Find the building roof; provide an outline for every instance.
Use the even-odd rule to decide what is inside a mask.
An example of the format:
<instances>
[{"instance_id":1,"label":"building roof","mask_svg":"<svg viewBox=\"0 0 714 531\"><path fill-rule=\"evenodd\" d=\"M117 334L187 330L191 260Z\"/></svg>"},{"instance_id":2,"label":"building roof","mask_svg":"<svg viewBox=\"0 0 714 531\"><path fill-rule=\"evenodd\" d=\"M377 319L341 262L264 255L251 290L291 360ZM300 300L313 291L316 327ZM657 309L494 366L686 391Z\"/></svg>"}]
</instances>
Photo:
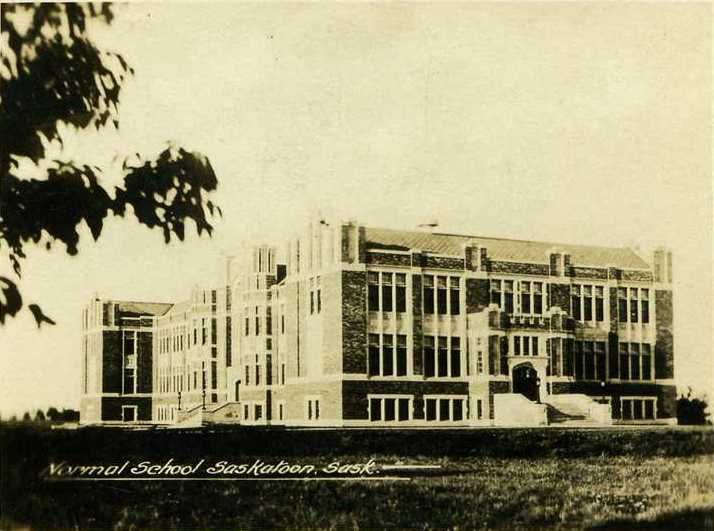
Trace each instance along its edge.
<instances>
[{"instance_id":1,"label":"building roof","mask_svg":"<svg viewBox=\"0 0 714 531\"><path fill-rule=\"evenodd\" d=\"M474 242L487 248L489 259L518 262L548 264L548 251L554 249L561 250L570 254L573 265L604 267L609 266L620 268L649 269L649 265L634 250L626 248L578 245L475 236L400 230L366 227L366 244L368 249L378 249L407 251L413 249L428 251L435 254L455 256L463 256L463 245L469 242Z\"/></svg>"},{"instance_id":2,"label":"building roof","mask_svg":"<svg viewBox=\"0 0 714 531\"><path fill-rule=\"evenodd\" d=\"M145 315L159 316L165 314L172 306L172 304L168 303L145 302L133 301L114 301L117 305L120 312L130 314L134 314L138 316Z\"/></svg>"}]
</instances>

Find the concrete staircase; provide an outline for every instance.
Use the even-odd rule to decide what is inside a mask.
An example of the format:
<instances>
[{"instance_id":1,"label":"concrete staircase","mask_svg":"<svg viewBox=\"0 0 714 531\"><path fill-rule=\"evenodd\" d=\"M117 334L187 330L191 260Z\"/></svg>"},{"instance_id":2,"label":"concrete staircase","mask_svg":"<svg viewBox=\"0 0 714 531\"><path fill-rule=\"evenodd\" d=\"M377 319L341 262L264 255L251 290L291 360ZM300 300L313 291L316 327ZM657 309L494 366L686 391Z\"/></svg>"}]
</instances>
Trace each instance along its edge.
<instances>
[{"instance_id":1,"label":"concrete staircase","mask_svg":"<svg viewBox=\"0 0 714 531\"><path fill-rule=\"evenodd\" d=\"M586 395L582 394L562 394L558 395L549 395L544 401L547 407L548 425L572 426L599 426L612 424L611 413L609 405L596 402Z\"/></svg>"}]
</instances>

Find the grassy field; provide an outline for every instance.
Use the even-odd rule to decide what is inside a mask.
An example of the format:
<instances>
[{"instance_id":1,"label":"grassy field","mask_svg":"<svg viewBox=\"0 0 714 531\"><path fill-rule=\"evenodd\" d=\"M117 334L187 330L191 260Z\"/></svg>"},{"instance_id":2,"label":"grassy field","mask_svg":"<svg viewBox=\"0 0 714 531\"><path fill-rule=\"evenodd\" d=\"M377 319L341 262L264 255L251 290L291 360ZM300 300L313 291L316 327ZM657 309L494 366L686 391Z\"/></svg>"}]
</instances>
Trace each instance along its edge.
<instances>
[{"instance_id":1,"label":"grassy field","mask_svg":"<svg viewBox=\"0 0 714 531\"><path fill-rule=\"evenodd\" d=\"M27 525L40 529L151 529L322 528L493 528L714 529L714 432L709 430L652 429L648 430L523 430L299 431L234 430L222 432L124 432L113 430L50 431L24 427L1 428L2 447L2 529ZM208 456L224 458L252 456L274 461L278 456L312 462L345 461L374 457L381 465L400 462L442 465L437 474L412 477L411 481L339 482L257 482L129 482L47 483L37 476L50 459L90 460L119 455L128 458L155 458Z\"/></svg>"}]
</instances>

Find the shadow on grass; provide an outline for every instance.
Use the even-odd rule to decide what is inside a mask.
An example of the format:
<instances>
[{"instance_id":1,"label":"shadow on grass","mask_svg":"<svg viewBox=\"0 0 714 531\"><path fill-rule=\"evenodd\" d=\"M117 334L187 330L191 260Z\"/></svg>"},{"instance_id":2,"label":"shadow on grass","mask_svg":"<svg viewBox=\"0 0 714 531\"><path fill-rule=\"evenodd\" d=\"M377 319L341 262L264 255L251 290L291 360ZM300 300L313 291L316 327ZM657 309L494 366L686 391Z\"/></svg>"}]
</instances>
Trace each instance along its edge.
<instances>
[{"instance_id":1,"label":"shadow on grass","mask_svg":"<svg viewBox=\"0 0 714 531\"><path fill-rule=\"evenodd\" d=\"M710 507L663 513L654 519L650 520L616 519L608 520L590 528L589 529L603 531L626 530L675 530L692 531L697 530L710 531L714 531L714 507Z\"/></svg>"}]
</instances>

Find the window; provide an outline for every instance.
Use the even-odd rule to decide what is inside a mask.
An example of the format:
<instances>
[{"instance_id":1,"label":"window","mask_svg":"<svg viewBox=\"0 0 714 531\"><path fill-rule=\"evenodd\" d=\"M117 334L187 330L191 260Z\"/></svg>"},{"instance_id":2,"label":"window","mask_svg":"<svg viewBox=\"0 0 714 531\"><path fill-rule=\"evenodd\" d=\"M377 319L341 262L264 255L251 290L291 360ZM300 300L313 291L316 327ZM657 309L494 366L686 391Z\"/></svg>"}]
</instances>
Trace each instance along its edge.
<instances>
[{"instance_id":1,"label":"window","mask_svg":"<svg viewBox=\"0 0 714 531\"><path fill-rule=\"evenodd\" d=\"M484 359L483 352L484 351L481 350L477 351L477 373L479 374L483 374L484 372Z\"/></svg>"},{"instance_id":2,"label":"window","mask_svg":"<svg viewBox=\"0 0 714 531\"><path fill-rule=\"evenodd\" d=\"M444 336L438 336L438 346L437 369L437 373L439 377L444 377L448 376L448 345L447 347L448 338Z\"/></svg>"},{"instance_id":3,"label":"window","mask_svg":"<svg viewBox=\"0 0 714 531\"><path fill-rule=\"evenodd\" d=\"M574 320L581 321L581 289L580 285L571 285L571 314Z\"/></svg>"},{"instance_id":4,"label":"window","mask_svg":"<svg viewBox=\"0 0 714 531\"><path fill-rule=\"evenodd\" d=\"M310 398L312 399L307 399L306 404L306 416L307 420L319 420L321 412L320 411L320 400L316 398Z\"/></svg>"},{"instance_id":5,"label":"window","mask_svg":"<svg viewBox=\"0 0 714 531\"><path fill-rule=\"evenodd\" d=\"M582 380L584 377L583 349L583 343L578 341L574 343L574 354L575 378L578 380Z\"/></svg>"},{"instance_id":6,"label":"window","mask_svg":"<svg viewBox=\"0 0 714 531\"><path fill-rule=\"evenodd\" d=\"M627 288L617 288L618 302L618 318L619 322L627 322Z\"/></svg>"},{"instance_id":7,"label":"window","mask_svg":"<svg viewBox=\"0 0 714 531\"><path fill-rule=\"evenodd\" d=\"M263 416L263 408L261 404L255 404L254 407L254 411L255 415L254 416L254 420L257 421L261 420Z\"/></svg>"},{"instance_id":8,"label":"window","mask_svg":"<svg viewBox=\"0 0 714 531\"><path fill-rule=\"evenodd\" d=\"M394 352L393 345L393 335L383 335L382 338L383 343L382 346L382 376L392 376L394 372L393 361L393 356Z\"/></svg>"},{"instance_id":9,"label":"window","mask_svg":"<svg viewBox=\"0 0 714 531\"><path fill-rule=\"evenodd\" d=\"M266 334L268 335L272 335L272 309L269 305L266 309Z\"/></svg>"},{"instance_id":10,"label":"window","mask_svg":"<svg viewBox=\"0 0 714 531\"><path fill-rule=\"evenodd\" d=\"M425 396L425 417L427 421L439 422L452 421L463 421L466 417L466 403L467 397L460 396L452 397L441 397Z\"/></svg>"},{"instance_id":11,"label":"window","mask_svg":"<svg viewBox=\"0 0 714 531\"><path fill-rule=\"evenodd\" d=\"M595 342L595 361L597 370L597 374L596 376L598 380L603 381L606 379L606 366L605 343L603 342Z\"/></svg>"},{"instance_id":12,"label":"window","mask_svg":"<svg viewBox=\"0 0 714 531\"><path fill-rule=\"evenodd\" d=\"M476 399L476 415L478 420L481 420L483 417L483 400L481 399Z\"/></svg>"},{"instance_id":13,"label":"window","mask_svg":"<svg viewBox=\"0 0 714 531\"><path fill-rule=\"evenodd\" d=\"M258 386L260 385L260 367L259 365L255 365L255 385Z\"/></svg>"},{"instance_id":14,"label":"window","mask_svg":"<svg viewBox=\"0 0 714 531\"><path fill-rule=\"evenodd\" d=\"M593 320L593 299L592 286L583 286L583 296L584 294L583 303L583 313L584 321L589 322Z\"/></svg>"},{"instance_id":15,"label":"window","mask_svg":"<svg viewBox=\"0 0 714 531\"><path fill-rule=\"evenodd\" d=\"M514 311L513 280L505 280L504 283L504 312L512 314Z\"/></svg>"},{"instance_id":16,"label":"window","mask_svg":"<svg viewBox=\"0 0 714 531\"><path fill-rule=\"evenodd\" d=\"M543 284L540 282L533 282L533 314L543 314Z\"/></svg>"},{"instance_id":17,"label":"window","mask_svg":"<svg viewBox=\"0 0 714 531\"><path fill-rule=\"evenodd\" d=\"M369 376L379 376L381 372L380 367L380 342L378 334L369 334Z\"/></svg>"},{"instance_id":18,"label":"window","mask_svg":"<svg viewBox=\"0 0 714 531\"><path fill-rule=\"evenodd\" d=\"M447 277L443 276L437 276L437 311L439 315L443 315L447 314Z\"/></svg>"},{"instance_id":19,"label":"window","mask_svg":"<svg viewBox=\"0 0 714 531\"><path fill-rule=\"evenodd\" d=\"M531 282L520 282L520 304L521 306L520 311L527 314L531 313Z\"/></svg>"},{"instance_id":20,"label":"window","mask_svg":"<svg viewBox=\"0 0 714 531\"><path fill-rule=\"evenodd\" d=\"M216 346L217 342L217 319L212 317L211 322L211 344Z\"/></svg>"},{"instance_id":21,"label":"window","mask_svg":"<svg viewBox=\"0 0 714 531\"><path fill-rule=\"evenodd\" d=\"M629 293L630 291L630 322L634 323L638 322L638 292L637 288L630 288Z\"/></svg>"},{"instance_id":22,"label":"window","mask_svg":"<svg viewBox=\"0 0 714 531\"><path fill-rule=\"evenodd\" d=\"M256 336L260 335L260 323L259 310L257 306L255 309L255 334Z\"/></svg>"},{"instance_id":23,"label":"window","mask_svg":"<svg viewBox=\"0 0 714 531\"><path fill-rule=\"evenodd\" d=\"M641 304L641 315L642 323L649 323L649 289L641 289L640 292L641 298L640 296Z\"/></svg>"},{"instance_id":24,"label":"window","mask_svg":"<svg viewBox=\"0 0 714 531\"><path fill-rule=\"evenodd\" d=\"M593 342L588 341L583 343L584 367L584 379L589 380L595 379L595 360L593 346Z\"/></svg>"},{"instance_id":25,"label":"window","mask_svg":"<svg viewBox=\"0 0 714 531\"><path fill-rule=\"evenodd\" d=\"M311 290L310 293L310 314L314 314L315 310L315 292Z\"/></svg>"},{"instance_id":26,"label":"window","mask_svg":"<svg viewBox=\"0 0 714 531\"><path fill-rule=\"evenodd\" d=\"M368 400L369 408L369 419L373 422L402 422L411 420L411 402L414 397L408 396L392 395L376 396L370 395Z\"/></svg>"},{"instance_id":27,"label":"window","mask_svg":"<svg viewBox=\"0 0 714 531\"><path fill-rule=\"evenodd\" d=\"M501 280L491 280L490 285L490 300L491 304L495 304L501 307Z\"/></svg>"},{"instance_id":28,"label":"window","mask_svg":"<svg viewBox=\"0 0 714 531\"><path fill-rule=\"evenodd\" d=\"M407 335L397 335L397 359L396 376L407 376Z\"/></svg>"},{"instance_id":29,"label":"window","mask_svg":"<svg viewBox=\"0 0 714 531\"><path fill-rule=\"evenodd\" d=\"M433 336L424 336L424 345L423 349L424 357L424 376L428 378L429 377L434 377L436 373L435 368L436 368L435 359L435 342Z\"/></svg>"},{"instance_id":30,"label":"window","mask_svg":"<svg viewBox=\"0 0 714 531\"><path fill-rule=\"evenodd\" d=\"M212 360L211 365L211 388L213 389L217 389L218 385L218 377L217 362Z\"/></svg>"},{"instance_id":31,"label":"window","mask_svg":"<svg viewBox=\"0 0 714 531\"><path fill-rule=\"evenodd\" d=\"M317 312L318 314L321 313L321 294L320 281L320 277L316 277L316 285L317 289L316 290Z\"/></svg>"},{"instance_id":32,"label":"window","mask_svg":"<svg viewBox=\"0 0 714 531\"><path fill-rule=\"evenodd\" d=\"M652 361L651 350L651 346L648 344L642 344L642 380L648 381L652 379L652 369L651 365Z\"/></svg>"},{"instance_id":33,"label":"window","mask_svg":"<svg viewBox=\"0 0 714 531\"><path fill-rule=\"evenodd\" d=\"M656 418L655 413L656 397L621 397L621 420L652 420Z\"/></svg>"},{"instance_id":34,"label":"window","mask_svg":"<svg viewBox=\"0 0 714 531\"><path fill-rule=\"evenodd\" d=\"M202 345L205 345L207 342L207 335L206 320L202 318Z\"/></svg>"},{"instance_id":35,"label":"window","mask_svg":"<svg viewBox=\"0 0 714 531\"><path fill-rule=\"evenodd\" d=\"M434 277L431 275L424 275L424 286L423 290L424 300L424 313L434 314Z\"/></svg>"},{"instance_id":36,"label":"window","mask_svg":"<svg viewBox=\"0 0 714 531\"><path fill-rule=\"evenodd\" d=\"M406 312L406 274L402 273L398 273L395 275L396 285L396 312Z\"/></svg>"},{"instance_id":37,"label":"window","mask_svg":"<svg viewBox=\"0 0 714 531\"><path fill-rule=\"evenodd\" d=\"M452 377L461 377L461 362L460 341L460 337L451 337L451 362L450 373Z\"/></svg>"},{"instance_id":38,"label":"window","mask_svg":"<svg viewBox=\"0 0 714 531\"><path fill-rule=\"evenodd\" d=\"M285 363L282 363L281 366L281 385L285 385L286 381L286 367Z\"/></svg>"},{"instance_id":39,"label":"window","mask_svg":"<svg viewBox=\"0 0 714 531\"><path fill-rule=\"evenodd\" d=\"M250 330L250 320L248 311L248 307L244 308L244 326L245 324L244 335L248 337Z\"/></svg>"},{"instance_id":40,"label":"window","mask_svg":"<svg viewBox=\"0 0 714 531\"><path fill-rule=\"evenodd\" d=\"M630 379L633 380L640 380L640 348L639 344L635 343L630 343L630 358L631 362Z\"/></svg>"},{"instance_id":41,"label":"window","mask_svg":"<svg viewBox=\"0 0 714 531\"><path fill-rule=\"evenodd\" d=\"M513 340L514 342L514 355L521 355L521 345L520 336L514 336Z\"/></svg>"},{"instance_id":42,"label":"window","mask_svg":"<svg viewBox=\"0 0 714 531\"><path fill-rule=\"evenodd\" d=\"M450 311L451 315L460 315L460 279L457 277L450 277L449 281L450 285L450 291L449 295L450 303Z\"/></svg>"},{"instance_id":43,"label":"window","mask_svg":"<svg viewBox=\"0 0 714 531\"><path fill-rule=\"evenodd\" d=\"M596 321L600 322L604 321L604 288L601 286L595 286L595 315Z\"/></svg>"},{"instance_id":44,"label":"window","mask_svg":"<svg viewBox=\"0 0 714 531\"><path fill-rule=\"evenodd\" d=\"M375 272L368 272L368 309L371 311L379 311L379 273Z\"/></svg>"},{"instance_id":45,"label":"window","mask_svg":"<svg viewBox=\"0 0 714 531\"><path fill-rule=\"evenodd\" d=\"M283 403L279 403L278 406L278 418L280 421L284 420L284 405Z\"/></svg>"},{"instance_id":46,"label":"window","mask_svg":"<svg viewBox=\"0 0 714 531\"><path fill-rule=\"evenodd\" d=\"M620 343L619 346L620 368L620 379L625 380L630 380L630 373L629 369L630 367L628 351L628 343Z\"/></svg>"},{"instance_id":47,"label":"window","mask_svg":"<svg viewBox=\"0 0 714 531\"><path fill-rule=\"evenodd\" d=\"M249 405L247 404L244 405L243 415L243 419L245 420L249 420L249 410L250 412Z\"/></svg>"},{"instance_id":48,"label":"window","mask_svg":"<svg viewBox=\"0 0 714 531\"><path fill-rule=\"evenodd\" d=\"M387 312L393 312L392 283L392 273L381 273L382 285L382 311Z\"/></svg>"},{"instance_id":49,"label":"window","mask_svg":"<svg viewBox=\"0 0 714 531\"><path fill-rule=\"evenodd\" d=\"M246 365L245 368L245 384L248 385L250 384L250 369L248 365ZM194 375L194 388L196 384L195 379L195 372Z\"/></svg>"}]
</instances>

